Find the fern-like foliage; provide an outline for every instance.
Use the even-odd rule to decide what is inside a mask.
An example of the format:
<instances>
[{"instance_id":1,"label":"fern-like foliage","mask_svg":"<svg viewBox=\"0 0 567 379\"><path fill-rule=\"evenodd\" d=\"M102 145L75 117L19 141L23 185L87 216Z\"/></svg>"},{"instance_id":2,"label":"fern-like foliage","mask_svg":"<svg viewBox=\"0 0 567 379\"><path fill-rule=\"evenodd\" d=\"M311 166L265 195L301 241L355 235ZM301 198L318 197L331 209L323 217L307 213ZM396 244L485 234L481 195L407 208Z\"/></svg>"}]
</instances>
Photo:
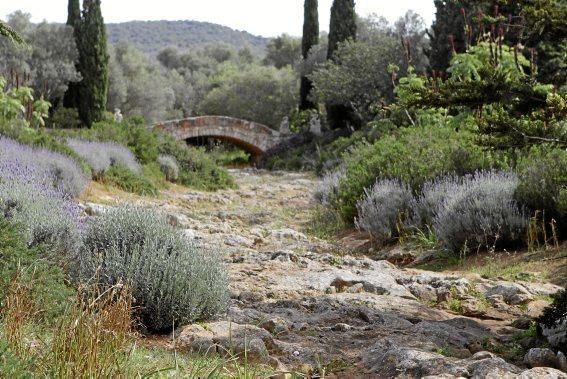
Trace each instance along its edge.
<instances>
[{"instance_id":1,"label":"fern-like foliage","mask_svg":"<svg viewBox=\"0 0 567 379\"><path fill-rule=\"evenodd\" d=\"M20 45L25 45L26 43L21 35L14 30L3 22L1 20L0 22L0 36L5 37L12 41L14 43Z\"/></svg>"}]
</instances>

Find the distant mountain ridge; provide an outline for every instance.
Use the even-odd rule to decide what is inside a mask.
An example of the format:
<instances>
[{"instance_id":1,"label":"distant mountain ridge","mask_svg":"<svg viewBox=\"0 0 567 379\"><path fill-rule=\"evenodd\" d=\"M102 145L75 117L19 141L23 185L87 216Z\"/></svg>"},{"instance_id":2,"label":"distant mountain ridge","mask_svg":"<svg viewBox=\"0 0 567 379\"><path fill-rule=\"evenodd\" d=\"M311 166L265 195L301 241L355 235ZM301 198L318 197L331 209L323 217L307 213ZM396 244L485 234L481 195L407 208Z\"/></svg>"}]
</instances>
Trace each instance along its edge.
<instances>
[{"instance_id":1,"label":"distant mountain ridge","mask_svg":"<svg viewBox=\"0 0 567 379\"><path fill-rule=\"evenodd\" d=\"M155 55L164 48L170 46L176 47L180 50L186 50L211 43L223 42L232 46L238 50L247 46L255 53L263 55L268 39L260 36L256 36L244 31L238 31L222 25L207 22L191 21L130 21L132 22L106 24L109 42L115 44L122 42L128 42L148 54Z\"/></svg>"}]
</instances>

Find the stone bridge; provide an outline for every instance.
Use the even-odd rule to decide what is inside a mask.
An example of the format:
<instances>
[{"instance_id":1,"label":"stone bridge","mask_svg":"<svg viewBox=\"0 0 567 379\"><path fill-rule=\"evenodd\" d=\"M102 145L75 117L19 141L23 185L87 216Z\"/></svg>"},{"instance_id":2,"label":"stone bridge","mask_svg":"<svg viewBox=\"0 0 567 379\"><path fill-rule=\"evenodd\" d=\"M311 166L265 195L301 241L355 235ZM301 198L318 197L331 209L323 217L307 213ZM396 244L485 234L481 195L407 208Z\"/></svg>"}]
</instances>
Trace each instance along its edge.
<instances>
[{"instance_id":1,"label":"stone bridge","mask_svg":"<svg viewBox=\"0 0 567 379\"><path fill-rule=\"evenodd\" d=\"M237 146L250 153L253 161L258 161L266 151L278 144L281 139L280 133L262 124L235 118L222 116L202 116L178 120L168 121L156 124L152 127L161 130L179 140L184 140L201 137L210 137L229 142Z\"/></svg>"}]
</instances>

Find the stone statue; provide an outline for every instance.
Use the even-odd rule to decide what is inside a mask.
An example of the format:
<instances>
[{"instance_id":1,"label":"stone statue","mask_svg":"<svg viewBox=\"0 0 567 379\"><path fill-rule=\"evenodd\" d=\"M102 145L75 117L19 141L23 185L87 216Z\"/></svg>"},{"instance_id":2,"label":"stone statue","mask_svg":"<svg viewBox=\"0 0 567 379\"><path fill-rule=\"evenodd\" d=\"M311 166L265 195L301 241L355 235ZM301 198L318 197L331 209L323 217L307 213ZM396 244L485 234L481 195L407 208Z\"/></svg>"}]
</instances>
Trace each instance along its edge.
<instances>
[{"instance_id":1,"label":"stone statue","mask_svg":"<svg viewBox=\"0 0 567 379\"><path fill-rule=\"evenodd\" d=\"M317 114L313 114L310 120L310 132L315 135L318 136L322 134L321 126L321 122L318 115Z\"/></svg>"},{"instance_id":2,"label":"stone statue","mask_svg":"<svg viewBox=\"0 0 567 379\"><path fill-rule=\"evenodd\" d=\"M284 117L280 125L279 132L283 135L287 135L291 133L290 128L290 124L288 116Z\"/></svg>"},{"instance_id":3,"label":"stone statue","mask_svg":"<svg viewBox=\"0 0 567 379\"><path fill-rule=\"evenodd\" d=\"M121 110L117 108L115 108L114 113L114 120L119 123L121 123L123 120L123 115L121 114Z\"/></svg>"}]
</instances>

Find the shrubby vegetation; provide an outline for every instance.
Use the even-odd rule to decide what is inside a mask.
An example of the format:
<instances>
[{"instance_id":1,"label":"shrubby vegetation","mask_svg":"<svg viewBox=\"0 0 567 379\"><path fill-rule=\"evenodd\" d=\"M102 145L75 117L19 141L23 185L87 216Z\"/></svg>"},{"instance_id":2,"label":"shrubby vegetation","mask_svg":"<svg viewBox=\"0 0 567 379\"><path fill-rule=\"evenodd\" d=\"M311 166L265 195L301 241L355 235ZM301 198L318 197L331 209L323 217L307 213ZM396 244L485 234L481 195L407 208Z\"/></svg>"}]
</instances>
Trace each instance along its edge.
<instances>
[{"instance_id":1,"label":"shrubby vegetation","mask_svg":"<svg viewBox=\"0 0 567 379\"><path fill-rule=\"evenodd\" d=\"M179 166L177 161L174 156L166 155L160 155L158 158L158 162L160 166L160 170L165 174L167 180L171 182L176 182L179 178Z\"/></svg>"},{"instance_id":2,"label":"shrubby vegetation","mask_svg":"<svg viewBox=\"0 0 567 379\"><path fill-rule=\"evenodd\" d=\"M233 64L222 64L212 79L213 89L206 95L199 107L200 114L227 115L243 119L255 121L277 129L282 119L292 113L296 107L299 100L298 93L299 89L297 76L290 67L284 67L279 70L273 67L265 67L257 65L249 65L245 67L239 67Z\"/></svg>"},{"instance_id":3,"label":"shrubby vegetation","mask_svg":"<svg viewBox=\"0 0 567 379\"><path fill-rule=\"evenodd\" d=\"M73 158L43 149L33 148L2 137L0 143L0 228L6 231L5 239L6 249L0 255L0 270L7 275L0 283L2 295L11 296L7 286L20 285L21 275L32 280L35 274L22 273L21 269L37 270L49 291L57 291L59 285L66 288L64 272L72 274L78 285L92 280L95 273L101 278L99 291L109 290L122 282L129 286L143 308L140 314L148 329L163 330L171 327L173 322L188 322L213 316L225 309L227 300L226 278L219 254L192 245L187 238L168 224L166 218L145 210L130 208L110 212L94 220L83 220L74 199L86 188L87 178ZM66 138L54 146L64 146L67 142L77 156L89 164L94 175L103 175L103 179L132 192L155 193L155 188L143 175L154 167L159 172L156 161L141 168L134 153L149 160L151 147L155 148L156 160L160 148L173 149L178 155L193 151L183 144L142 129L129 133L123 129L127 124L106 123L89 131L72 132L64 131L59 132ZM31 142L44 136L27 127L21 113L3 113L3 121L10 125L9 132ZM73 134L87 136L93 139L98 136L119 136L121 141L135 143L140 150L131 151L125 146L112 142L97 142L68 138ZM18 99L0 92L2 98L13 101L12 107L19 109ZM162 295L168 290L169 304L164 304ZM12 230L14 226L21 230L16 239ZM56 294L63 297L71 292L62 290ZM148 286L147 279L154 277L153 286ZM142 270L133 276L133 267ZM51 295L41 300L55 301ZM53 308L54 312L65 304L61 303ZM218 169L213 160L209 160L212 167ZM124 312L132 312L131 303ZM32 259L37 260L37 265L29 264ZM35 284L30 282L29 287L35 290ZM123 270L118 267L120 262L124 263ZM127 265L136 260L135 266ZM19 292L13 296L25 296ZM187 282L188 276L194 280ZM3 255L12 252L13 256Z\"/></svg>"},{"instance_id":4,"label":"shrubby vegetation","mask_svg":"<svg viewBox=\"0 0 567 379\"><path fill-rule=\"evenodd\" d=\"M185 325L200 319L211 318L225 311L228 303L227 278L222 265L219 252L192 245L182 234L169 225L166 217L149 210L127 206L108 212L98 218L88 226L85 236L83 250L77 258L80 279L87 281L94 277L106 289L120 283L130 284L136 307L140 308L140 317L145 327L152 331L170 330L174 325Z\"/></svg>"},{"instance_id":5,"label":"shrubby vegetation","mask_svg":"<svg viewBox=\"0 0 567 379\"><path fill-rule=\"evenodd\" d=\"M462 178L456 186L454 180L449 179L449 186L442 181L437 182L442 193L436 195L439 202L432 205L435 216L431 225L436 235L446 248L454 252L475 252L481 249L492 249L510 246L519 246L525 240L528 223L528 219L514 199L514 194L518 185L518 179L516 175L510 172L479 172L474 175ZM438 189L434 186L430 190L429 199L433 198L430 194ZM451 191L446 190L451 185Z\"/></svg>"},{"instance_id":6,"label":"shrubby vegetation","mask_svg":"<svg viewBox=\"0 0 567 379\"><path fill-rule=\"evenodd\" d=\"M134 173L140 173L140 166L132 152L125 147L114 142L94 142L75 139L68 139L67 143L78 155L88 163L92 171L94 177L103 177L111 167L122 166L128 169Z\"/></svg>"},{"instance_id":7,"label":"shrubby vegetation","mask_svg":"<svg viewBox=\"0 0 567 379\"><path fill-rule=\"evenodd\" d=\"M35 150L3 138L0 141L0 201L1 216L21 226L23 236L30 247L38 247L46 244L55 255L76 251L79 243L78 224L78 209L70 199L84 190L86 186L86 179L76 164L70 159L58 154L40 150Z\"/></svg>"},{"instance_id":8,"label":"shrubby vegetation","mask_svg":"<svg viewBox=\"0 0 567 379\"><path fill-rule=\"evenodd\" d=\"M69 82L75 82L82 79L75 67L75 63L78 57L78 53L73 36L73 29L67 26L51 24L44 22L36 25L31 23L31 15L17 11L10 15L6 23L22 34L29 47L16 46L4 38L0 38L0 73L8 74L12 71L15 75L9 79L13 82L19 81L19 85L25 83L33 89L36 96L41 97L53 103L61 101L68 87Z\"/></svg>"},{"instance_id":9,"label":"shrubby vegetation","mask_svg":"<svg viewBox=\"0 0 567 379\"><path fill-rule=\"evenodd\" d=\"M462 175L473 172L478 169L490 167L491 157L474 143L475 138L472 132L465 129L458 132L449 125L443 125L445 121L441 118L442 125L429 124L422 127L403 128L384 136L373 144L360 143L344 156L345 175L341 180L339 186L339 194L334 206L340 211L346 221L352 222L356 213L356 203L363 196L365 188L369 188L376 180L387 179L398 179L410 185L413 190L419 190L424 183L441 175L452 174Z\"/></svg>"},{"instance_id":10,"label":"shrubby vegetation","mask_svg":"<svg viewBox=\"0 0 567 379\"><path fill-rule=\"evenodd\" d=\"M411 212L410 208L413 198L412 190L408 185L404 184L397 180L383 180L378 182L370 189L366 189L364 198L357 203L358 218L355 221L357 227L369 232L373 237L379 240L386 241L393 237L397 237L403 229L407 219Z\"/></svg>"}]
</instances>

